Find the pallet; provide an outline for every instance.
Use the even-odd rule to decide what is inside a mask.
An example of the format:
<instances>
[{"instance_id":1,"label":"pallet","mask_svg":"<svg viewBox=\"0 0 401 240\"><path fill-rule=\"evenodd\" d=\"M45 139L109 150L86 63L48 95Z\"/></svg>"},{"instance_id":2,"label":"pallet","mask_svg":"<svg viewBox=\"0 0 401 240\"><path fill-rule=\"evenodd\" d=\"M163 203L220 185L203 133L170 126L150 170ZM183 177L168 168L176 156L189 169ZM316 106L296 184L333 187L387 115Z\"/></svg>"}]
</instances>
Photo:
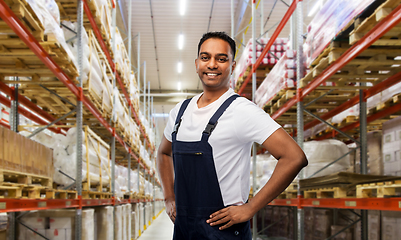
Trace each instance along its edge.
<instances>
[{"instance_id":1,"label":"pallet","mask_svg":"<svg viewBox=\"0 0 401 240\"><path fill-rule=\"evenodd\" d=\"M349 192L347 188L335 187L329 187L327 188L321 188L305 190L304 193L304 198L341 198L352 197L352 194L350 197L348 193Z\"/></svg>"},{"instance_id":2,"label":"pallet","mask_svg":"<svg viewBox=\"0 0 401 240\"><path fill-rule=\"evenodd\" d=\"M95 21L97 26L101 32L103 40L107 43L111 41L111 30L107 26L103 24L102 20L102 9L97 5L96 1L92 0L87 0L88 5L91 12ZM76 21L77 17L77 0L57 0L57 4L59 8L60 12L60 19L68 21ZM88 18L85 13L83 21L85 28L92 29ZM111 16L111 9L110 14Z\"/></svg>"},{"instance_id":3,"label":"pallet","mask_svg":"<svg viewBox=\"0 0 401 240\"><path fill-rule=\"evenodd\" d=\"M82 198L85 199L111 199L113 194L110 192L106 192L88 191L82 191Z\"/></svg>"},{"instance_id":4,"label":"pallet","mask_svg":"<svg viewBox=\"0 0 401 240\"><path fill-rule=\"evenodd\" d=\"M36 14L30 6L25 0L5 0L6 3L19 19L26 28L38 41L42 41L44 37L44 28L42 24L38 18ZM4 21L0 20L0 32L5 33L12 34L14 33L8 26Z\"/></svg>"},{"instance_id":5,"label":"pallet","mask_svg":"<svg viewBox=\"0 0 401 240\"><path fill-rule=\"evenodd\" d=\"M11 184L21 184L25 186L39 186L45 188L52 188L52 178L47 177L38 175L21 172L2 169L0 169L0 185L3 186Z\"/></svg>"},{"instance_id":6,"label":"pallet","mask_svg":"<svg viewBox=\"0 0 401 240\"><path fill-rule=\"evenodd\" d=\"M376 26L376 24L382 20L390 14L395 8L401 4L401 0L388 0L381 5L380 5L372 15L363 20L358 21L359 24L355 26L354 30L350 33L350 37L349 41L351 45L356 43L358 41L364 36L372 29ZM398 24L395 29L391 30L387 33L381 39L377 41L374 45L386 45L401 46L401 42L399 39L399 35L401 24Z\"/></svg>"},{"instance_id":7,"label":"pallet","mask_svg":"<svg viewBox=\"0 0 401 240\"><path fill-rule=\"evenodd\" d=\"M380 182L357 185L356 187L357 191L356 197L359 198L375 198L396 197L401 197L401 180L394 180L392 181Z\"/></svg>"},{"instance_id":8,"label":"pallet","mask_svg":"<svg viewBox=\"0 0 401 240\"><path fill-rule=\"evenodd\" d=\"M51 190L46 190L45 193L46 199L77 199L78 197L77 191L71 190L65 190L53 189Z\"/></svg>"},{"instance_id":9,"label":"pallet","mask_svg":"<svg viewBox=\"0 0 401 240\"><path fill-rule=\"evenodd\" d=\"M41 195L41 191L47 188L42 186L29 185L25 184L7 183L3 183L0 187L0 198L19 198L19 199L23 198L28 199L38 199L42 198Z\"/></svg>"}]
</instances>

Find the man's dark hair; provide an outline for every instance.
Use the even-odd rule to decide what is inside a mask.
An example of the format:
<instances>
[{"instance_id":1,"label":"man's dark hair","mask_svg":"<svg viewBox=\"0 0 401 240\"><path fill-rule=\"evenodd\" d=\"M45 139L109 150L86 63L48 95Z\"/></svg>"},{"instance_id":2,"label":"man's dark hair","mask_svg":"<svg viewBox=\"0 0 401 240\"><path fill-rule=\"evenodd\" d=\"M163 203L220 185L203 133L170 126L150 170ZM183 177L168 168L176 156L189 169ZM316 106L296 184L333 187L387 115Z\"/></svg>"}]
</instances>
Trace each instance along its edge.
<instances>
[{"instance_id":1,"label":"man's dark hair","mask_svg":"<svg viewBox=\"0 0 401 240\"><path fill-rule=\"evenodd\" d=\"M232 52L233 60L234 60L236 49L236 44L234 40L224 32L208 32L204 34L203 35L198 45L198 57L199 55L200 49L202 44L207 40L211 38L215 38L220 39L226 41L230 45Z\"/></svg>"}]
</instances>

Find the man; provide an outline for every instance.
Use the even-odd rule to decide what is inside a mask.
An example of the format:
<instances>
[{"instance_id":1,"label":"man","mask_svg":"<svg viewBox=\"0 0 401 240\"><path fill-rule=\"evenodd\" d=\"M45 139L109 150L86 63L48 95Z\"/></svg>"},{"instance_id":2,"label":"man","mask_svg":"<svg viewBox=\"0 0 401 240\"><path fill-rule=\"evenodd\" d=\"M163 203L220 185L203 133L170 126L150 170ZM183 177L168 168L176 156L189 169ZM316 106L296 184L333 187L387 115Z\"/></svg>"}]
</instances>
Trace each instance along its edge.
<instances>
[{"instance_id":1,"label":"man","mask_svg":"<svg viewBox=\"0 0 401 240\"><path fill-rule=\"evenodd\" d=\"M174 239L251 239L249 220L263 207L275 198L291 183L298 173L307 163L305 155L294 140L267 114L247 99L239 97L229 88L230 74L235 68L234 56L235 50L235 42L223 32L211 32L203 35L198 46L198 56L195 62L196 71L202 83L204 92L180 103L171 111L157 155L157 166L162 184L167 213L174 223ZM261 144L279 161L270 179L254 198L248 202L250 170L250 152L253 141Z\"/></svg>"}]
</instances>

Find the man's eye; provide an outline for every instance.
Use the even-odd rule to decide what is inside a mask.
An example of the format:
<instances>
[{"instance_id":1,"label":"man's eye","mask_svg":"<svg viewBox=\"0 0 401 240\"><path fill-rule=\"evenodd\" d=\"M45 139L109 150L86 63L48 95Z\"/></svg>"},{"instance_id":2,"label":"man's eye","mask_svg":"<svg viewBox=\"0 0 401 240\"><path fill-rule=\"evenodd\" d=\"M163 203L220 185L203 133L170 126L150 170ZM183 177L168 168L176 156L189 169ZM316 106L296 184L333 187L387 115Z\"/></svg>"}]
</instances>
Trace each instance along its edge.
<instances>
[{"instance_id":1,"label":"man's eye","mask_svg":"<svg viewBox=\"0 0 401 240\"><path fill-rule=\"evenodd\" d=\"M205 56L203 56L202 55L201 60L208 60L209 58Z\"/></svg>"},{"instance_id":2,"label":"man's eye","mask_svg":"<svg viewBox=\"0 0 401 240\"><path fill-rule=\"evenodd\" d=\"M225 58L220 58L219 61L222 62L226 62L228 60Z\"/></svg>"}]
</instances>

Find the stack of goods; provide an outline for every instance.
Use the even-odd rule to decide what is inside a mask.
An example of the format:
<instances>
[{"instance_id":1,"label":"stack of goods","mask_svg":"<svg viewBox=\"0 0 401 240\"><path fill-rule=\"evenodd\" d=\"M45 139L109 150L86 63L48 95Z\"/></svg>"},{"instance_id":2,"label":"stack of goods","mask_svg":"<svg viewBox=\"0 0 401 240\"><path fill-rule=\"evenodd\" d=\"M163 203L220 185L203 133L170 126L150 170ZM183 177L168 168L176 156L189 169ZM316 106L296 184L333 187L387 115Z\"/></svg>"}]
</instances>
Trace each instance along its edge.
<instances>
[{"instance_id":1,"label":"stack of goods","mask_svg":"<svg viewBox=\"0 0 401 240\"><path fill-rule=\"evenodd\" d=\"M137 82L136 81L134 77L132 80L132 77L130 69L130 63L128 54L124 44L124 42L118 29L119 28L114 28L116 29L115 40L116 47L114 55L114 59L116 64L116 68L125 87L129 89L130 87L131 81Z\"/></svg>"},{"instance_id":2,"label":"stack of goods","mask_svg":"<svg viewBox=\"0 0 401 240\"><path fill-rule=\"evenodd\" d=\"M104 117L110 118L112 110L112 104L113 88L108 73L112 72L111 68L108 63L104 54L92 31L88 31L88 35L85 31L82 31L83 35L82 41L83 51L83 66L81 78L84 89L88 92L89 96L93 101ZM78 30L77 23L63 21L63 29L65 36L72 40L69 41L68 46L76 59L78 57L77 40L74 32Z\"/></svg>"},{"instance_id":3,"label":"stack of goods","mask_svg":"<svg viewBox=\"0 0 401 240\"><path fill-rule=\"evenodd\" d=\"M372 3L375 0L357 0L353 1L343 0L328 0L319 12L314 17L307 29L307 38L303 47L304 57L307 67L311 65L314 60L319 56L337 34L356 16Z\"/></svg>"},{"instance_id":4,"label":"stack of goods","mask_svg":"<svg viewBox=\"0 0 401 240\"><path fill-rule=\"evenodd\" d=\"M239 82L238 81L239 79L244 77L244 75L247 75L247 69L252 63L252 56L253 52L252 39L250 39L247 44L240 58L237 62L236 67L233 73L233 86L237 86ZM265 55L260 65L267 65L272 66L276 64L278 60L283 56L285 51L288 50L288 38L278 38L271 47L269 51L266 56ZM258 39L258 43L256 45L256 60L260 57L265 47L269 40L269 38L262 38Z\"/></svg>"},{"instance_id":5,"label":"stack of goods","mask_svg":"<svg viewBox=\"0 0 401 240\"><path fill-rule=\"evenodd\" d=\"M127 226L131 226L131 204L123 204L125 205L120 205L115 207L115 211L114 216L115 214L114 223L114 239L125 240L132 239L130 238L131 234L131 228Z\"/></svg>"},{"instance_id":6,"label":"stack of goods","mask_svg":"<svg viewBox=\"0 0 401 240\"><path fill-rule=\"evenodd\" d=\"M38 143L27 138L22 135L12 131L6 128L0 127L0 169L3 173L1 175L1 182L6 182L9 180L5 179L7 171L11 176L17 174L36 175L37 177L41 176L43 180L48 179L47 184L41 183L47 187L52 186L53 168L52 169L53 161L53 151L48 146Z\"/></svg>"},{"instance_id":7,"label":"stack of goods","mask_svg":"<svg viewBox=\"0 0 401 240\"><path fill-rule=\"evenodd\" d=\"M128 89L130 97L131 104L133 107L136 113L140 112L139 111L139 105L140 107L139 100L139 92L138 88L137 83L135 80L135 75L131 74L131 77L130 86Z\"/></svg>"},{"instance_id":8,"label":"stack of goods","mask_svg":"<svg viewBox=\"0 0 401 240\"><path fill-rule=\"evenodd\" d=\"M32 229L41 234L49 239L60 239L65 240L74 239L75 233L75 220L76 210L62 209L64 210L51 210L27 212L20 220L20 222ZM81 239L84 240L93 240L95 236L94 209L82 209L82 226L83 224ZM22 240L38 240L43 238L34 232L22 225L18 223L17 234L17 239Z\"/></svg>"},{"instance_id":9,"label":"stack of goods","mask_svg":"<svg viewBox=\"0 0 401 240\"><path fill-rule=\"evenodd\" d=\"M258 106L262 108L277 94L282 90L292 89L296 87L296 76L295 51L291 50L287 50L273 68L259 87L255 93L255 101Z\"/></svg>"},{"instance_id":10,"label":"stack of goods","mask_svg":"<svg viewBox=\"0 0 401 240\"><path fill-rule=\"evenodd\" d=\"M146 150L145 146L142 145L142 143L140 143L140 157L143 161L143 162L147 169L151 169L149 170L154 171L154 169L152 165L152 161L150 159L150 155L148 151Z\"/></svg>"},{"instance_id":11,"label":"stack of goods","mask_svg":"<svg viewBox=\"0 0 401 240\"><path fill-rule=\"evenodd\" d=\"M401 119L399 116L398 118L385 122L382 129L383 135L383 141L382 148L383 154L384 174L386 175L401 176Z\"/></svg>"},{"instance_id":12,"label":"stack of goods","mask_svg":"<svg viewBox=\"0 0 401 240\"><path fill-rule=\"evenodd\" d=\"M129 143L134 150L138 151L137 147L140 142L140 131L138 126L135 122L133 118L129 115L129 111L125 100L119 93L118 88L114 88L114 96L116 96L114 107L114 113L113 120L116 124L118 134L119 132L123 136L125 141Z\"/></svg>"},{"instance_id":13,"label":"stack of goods","mask_svg":"<svg viewBox=\"0 0 401 240\"><path fill-rule=\"evenodd\" d=\"M307 157L309 163L308 166L303 169L305 178L307 178L330 163L338 159L344 155L349 152L349 148L342 142L338 140L330 139L331 140L315 141L304 142L304 151ZM277 161L274 157L269 154L262 154L257 156L257 171L256 173L258 186L259 188L263 187L270 178L275 168ZM333 164L329 167L315 175L313 177L323 176L334 173L347 171L351 166L348 154L337 162Z\"/></svg>"},{"instance_id":14,"label":"stack of goods","mask_svg":"<svg viewBox=\"0 0 401 240\"><path fill-rule=\"evenodd\" d=\"M152 183L146 180L145 181L145 197L148 199L153 199L154 194L153 193L153 189L154 187Z\"/></svg>"},{"instance_id":15,"label":"stack of goods","mask_svg":"<svg viewBox=\"0 0 401 240\"><path fill-rule=\"evenodd\" d=\"M88 183L88 185L97 185L102 187L106 187L110 186L111 175L110 166L110 149L109 145L105 143L86 126L82 134L83 143L82 146L82 181ZM57 134L51 137L43 133L39 133L33 137L33 140L37 141L48 147L53 149L54 171L53 181L57 184L64 186L67 186L74 183L74 181L67 177L65 174L75 179L76 173L76 159L77 155L76 150L77 146L76 141L77 128L71 128L67 133L67 135ZM89 161L89 167L87 164Z\"/></svg>"}]
</instances>

